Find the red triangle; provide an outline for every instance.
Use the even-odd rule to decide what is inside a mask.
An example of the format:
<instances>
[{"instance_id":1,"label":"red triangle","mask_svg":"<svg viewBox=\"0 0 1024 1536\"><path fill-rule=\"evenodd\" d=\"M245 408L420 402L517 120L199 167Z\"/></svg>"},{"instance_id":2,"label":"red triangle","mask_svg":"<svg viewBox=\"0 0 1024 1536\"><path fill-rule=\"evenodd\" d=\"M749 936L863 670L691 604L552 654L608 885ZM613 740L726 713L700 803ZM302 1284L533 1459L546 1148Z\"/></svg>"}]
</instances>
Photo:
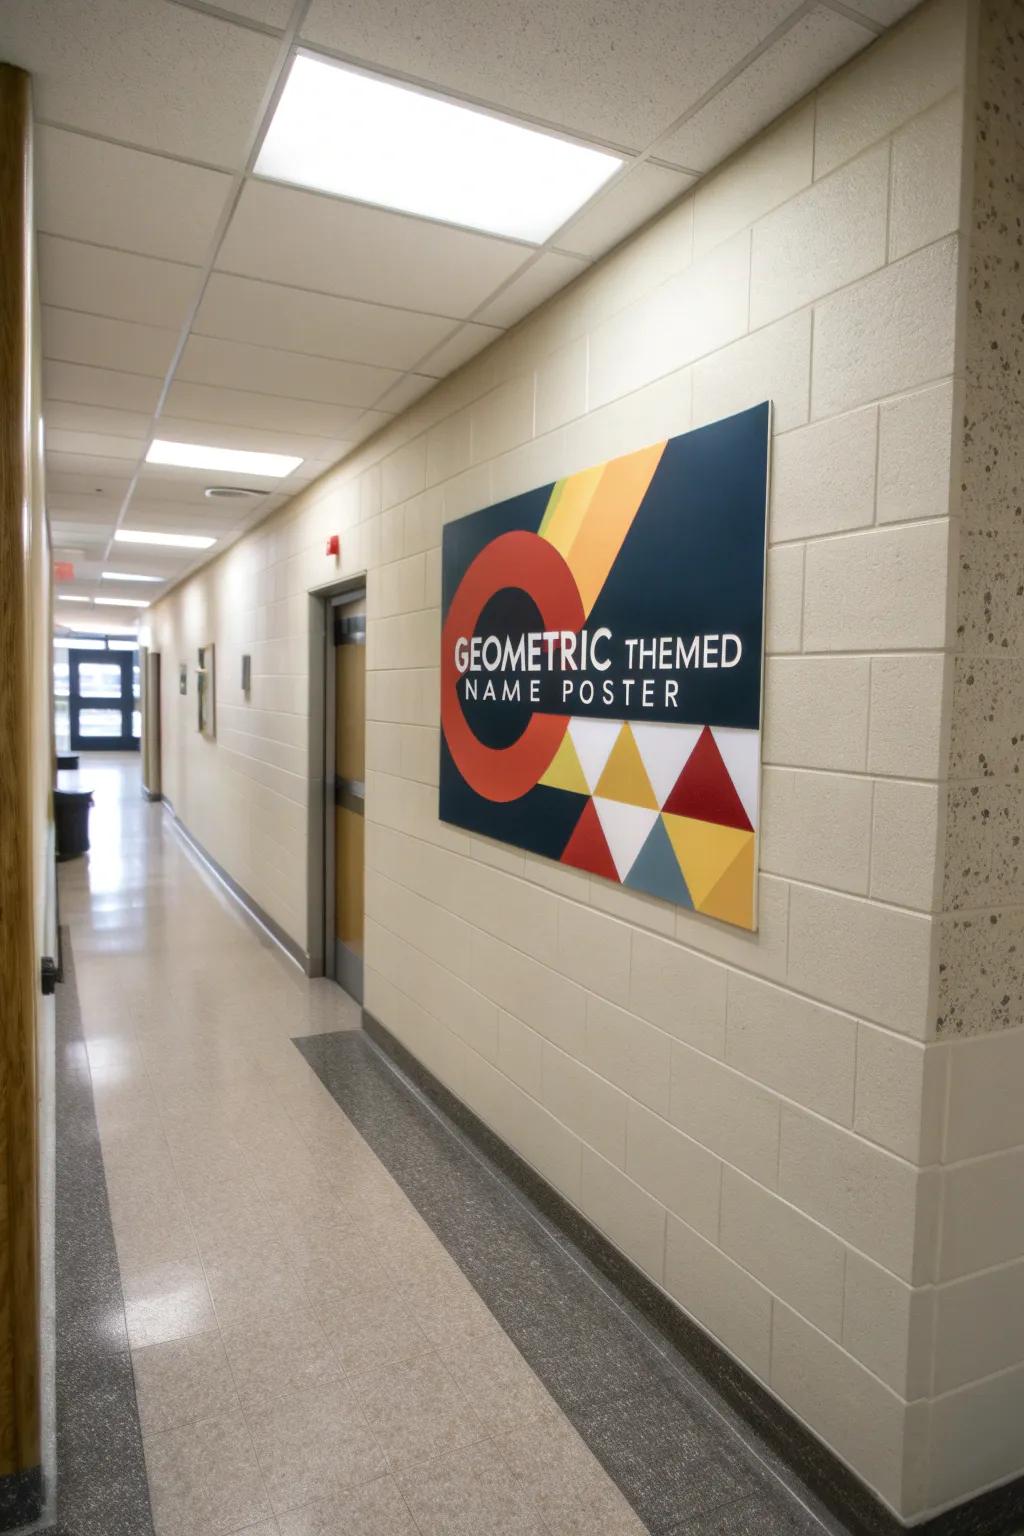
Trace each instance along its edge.
<instances>
[{"instance_id":1,"label":"red triangle","mask_svg":"<svg viewBox=\"0 0 1024 1536\"><path fill-rule=\"evenodd\" d=\"M664 812L744 830L753 830L718 748L710 728L705 727L662 809Z\"/></svg>"},{"instance_id":2,"label":"red triangle","mask_svg":"<svg viewBox=\"0 0 1024 1536\"><path fill-rule=\"evenodd\" d=\"M561 862L579 869L605 877L619 883L619 876L607 843L593 800L589 799L561 856Z\"/></svg>"}]
</instances>

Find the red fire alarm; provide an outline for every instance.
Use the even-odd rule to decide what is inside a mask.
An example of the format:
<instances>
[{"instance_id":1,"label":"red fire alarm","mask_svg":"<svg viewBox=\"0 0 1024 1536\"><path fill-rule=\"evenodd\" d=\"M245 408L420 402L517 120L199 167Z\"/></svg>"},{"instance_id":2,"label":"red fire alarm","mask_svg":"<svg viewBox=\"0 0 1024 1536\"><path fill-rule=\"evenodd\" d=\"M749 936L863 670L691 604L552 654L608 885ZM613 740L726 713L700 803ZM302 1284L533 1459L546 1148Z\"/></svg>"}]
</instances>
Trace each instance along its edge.
<instances>
[{"instance_id":1,"label":"red fire alarm","mask_svg":"<svg viewBox=\"0 0 1024 1536\"><path fill-rule=\"evenodd\" d=\"M326 547L326 554L329 556L340 557L341 550L340 543L340 536L337 534L333 534L328 537Z\"/></svg>"}]
</instances>

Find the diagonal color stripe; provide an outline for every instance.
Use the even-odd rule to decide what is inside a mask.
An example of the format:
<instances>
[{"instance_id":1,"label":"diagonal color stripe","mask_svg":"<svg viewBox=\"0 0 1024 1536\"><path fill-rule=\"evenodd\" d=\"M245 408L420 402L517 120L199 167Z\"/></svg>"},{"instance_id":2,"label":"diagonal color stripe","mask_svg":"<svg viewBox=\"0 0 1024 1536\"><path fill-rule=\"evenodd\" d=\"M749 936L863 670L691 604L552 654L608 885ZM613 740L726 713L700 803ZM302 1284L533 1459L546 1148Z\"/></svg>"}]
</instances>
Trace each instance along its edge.
<instances>
[{"instance_id":1,"label":"diagonal color stripe","mask_svg":"<svg viewBox=\"0 0 1024 1536\"><path fill-rule=\"evenodd\" d=\"M553 491L539 532L567 558L605 471L606 465L599 465L557 482Z\"/></svg>"},{"instance_id":2,"label":"diagonal color stripe","mask_svg":"<svg viewBox=\"0 0 1024 1536\"><path fill-rule=\"evenodd\" d=\"M651 482L666 445L662 442L653 446L608 462L590 498L585 515L566 557L578 587L585 615L589 614L607 578Z\"/></svg>"}]
</instances>

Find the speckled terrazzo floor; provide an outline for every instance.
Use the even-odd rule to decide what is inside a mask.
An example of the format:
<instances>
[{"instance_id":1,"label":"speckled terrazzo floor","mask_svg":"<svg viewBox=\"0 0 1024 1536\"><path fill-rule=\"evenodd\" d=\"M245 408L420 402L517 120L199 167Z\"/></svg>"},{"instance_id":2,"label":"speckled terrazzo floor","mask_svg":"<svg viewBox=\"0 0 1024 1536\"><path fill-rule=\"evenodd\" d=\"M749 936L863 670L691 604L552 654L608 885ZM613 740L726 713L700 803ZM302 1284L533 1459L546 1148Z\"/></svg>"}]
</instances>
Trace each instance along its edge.
<instances>
[{"instance_id":1,"label":"speckled terrazzo floor","mask_svg":"<svg viewBox=\"0 0 1024 1536\"><path fill-rule=\"evenodd\" d=\"M110 1209L87 1193L88 1155L79 1156L81 1197L74 1205L91 1232L94 1283L64 1344L59 1383L78 1456L61 1513L81 1536L149 1536L143 1467L157 1536L564 1536L816 1536L839 1527L793 1492L690 1378L573 1259L544 1223L416 1096L358 1030L358 1010L332 983L306 981L177 838L161 808L141 799L136 760L83 757L81 780L95 791L91 855L61 869L62 917L71 930L83 1041L68 1046L80 1089L91 1087ZM92 1396L81 1362L102 1357L109 1402ZM88 1115L76 1146L88 1149Z\"/></svg>"}]
</instances>

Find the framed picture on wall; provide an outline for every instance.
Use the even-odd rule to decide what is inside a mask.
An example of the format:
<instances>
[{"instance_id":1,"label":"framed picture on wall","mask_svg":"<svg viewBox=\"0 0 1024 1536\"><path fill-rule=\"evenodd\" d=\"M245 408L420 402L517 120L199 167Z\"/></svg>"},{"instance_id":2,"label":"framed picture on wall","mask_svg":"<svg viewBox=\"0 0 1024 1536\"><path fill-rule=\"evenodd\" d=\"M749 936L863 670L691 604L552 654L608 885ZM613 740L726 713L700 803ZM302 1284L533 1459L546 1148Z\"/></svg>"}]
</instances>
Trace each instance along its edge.
<instances>
[{"instance_id":1,"label":"framed picture on wall","mask_svg":"<svg viewBox=\"0 0 1024 1536\"><path fill-rule=\"evenodd\" d=\"M201 734L211 739L215 737L216 732L215 709L215 646L211 643L198 649L197 684L197 728Z\"/></svg>"}]
</instances>

